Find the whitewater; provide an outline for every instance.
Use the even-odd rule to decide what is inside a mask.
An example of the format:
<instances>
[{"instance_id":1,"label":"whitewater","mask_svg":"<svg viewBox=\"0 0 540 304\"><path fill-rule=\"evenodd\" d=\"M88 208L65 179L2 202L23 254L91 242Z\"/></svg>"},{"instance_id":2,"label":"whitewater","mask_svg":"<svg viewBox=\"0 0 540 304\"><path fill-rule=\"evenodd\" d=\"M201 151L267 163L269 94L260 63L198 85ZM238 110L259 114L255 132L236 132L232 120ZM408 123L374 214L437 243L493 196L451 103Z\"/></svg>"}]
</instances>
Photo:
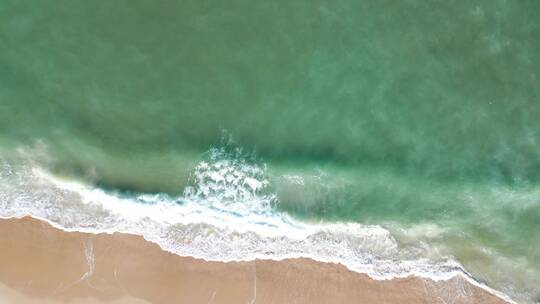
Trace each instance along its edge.
<instances>
[{"instance_id":1,"label":"whitewater","mask_svg":"<svg viewBox=\"0 0 540 304\"><path fill-rule=\"evenodd\" d=\"M437 280L446 280L458 276L512 303L509 296L478 281L458 262L418 236L415 231L427 231L432 236L440 233L445 229L436 225L402 228L399 241L384 225L366 225L350 222L307 221L296 219L285 213L277 211L275 207L279 202L277 196L271 192L266 167L248 162L238 157L231 157L221 149L210 149L207 158L196 166L191 177L192 183L184 189L183 194L175 197L166 194L126 193L104 189L70 178L56 176L45 168L31 162L22 165L4 161L0 174L0 217L8 218L29 216L46 221L58 228L68 231L77 231L91 233L110 233L119 232L140 235L171 253L203 259L209 261L249 261L257 259L281 260L291 258L309 258L322 262L339 263L354 271L365 274L376 280L383 280L413 276ZM304 183L301 176L282 176L294 183ZM408 239L403 241L405 234Z\"/></svg>"}]
</instances>

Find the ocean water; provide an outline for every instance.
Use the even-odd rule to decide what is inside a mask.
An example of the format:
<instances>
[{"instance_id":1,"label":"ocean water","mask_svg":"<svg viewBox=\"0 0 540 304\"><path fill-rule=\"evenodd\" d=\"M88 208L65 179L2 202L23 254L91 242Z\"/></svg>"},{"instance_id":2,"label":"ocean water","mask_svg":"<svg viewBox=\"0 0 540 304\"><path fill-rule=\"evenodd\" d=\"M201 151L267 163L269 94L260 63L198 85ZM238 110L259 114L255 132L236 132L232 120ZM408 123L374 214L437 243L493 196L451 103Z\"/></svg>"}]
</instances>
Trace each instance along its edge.
<instances>
[{"instance_id":1,"label":"ocean water","mask_svg":"<svg viewBox=\"0 0 540 304\"><path fill-rule=\"evenodd\" d=\"M483 286L505 294L519 303L536 303L540 298L540 21L540 2L535 0L409 1L252 1L236 0L220 3L209 1L101 1L63 0L39 2L3 0L0 9L0 217L32 215L64 228L89 231L123 231L141 234L172 252L214 260L233 260L303 256L340 263L378 279L415 274L440 279L461 274Z\"/></svg>"}]
</instances>

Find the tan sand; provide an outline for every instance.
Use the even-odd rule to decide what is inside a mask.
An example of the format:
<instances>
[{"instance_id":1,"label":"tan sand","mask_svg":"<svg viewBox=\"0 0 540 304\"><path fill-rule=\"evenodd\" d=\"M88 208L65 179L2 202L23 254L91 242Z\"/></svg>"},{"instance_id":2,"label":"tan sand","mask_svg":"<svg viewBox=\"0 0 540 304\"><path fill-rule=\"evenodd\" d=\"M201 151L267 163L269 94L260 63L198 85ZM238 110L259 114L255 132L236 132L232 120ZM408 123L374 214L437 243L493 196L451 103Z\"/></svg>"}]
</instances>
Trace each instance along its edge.
<instances>
[{"instance_id":1,"label":"tan sand","mask_svg":"<svg viewBox=\"0 0 540 304\"><path fill-rule=\"evenodd\" d=\"M308 259L292 259L281 261L258 260L251 262L234 262L230 263L212 262L186 257L182 257L163 251L160 247L137 236L125 234L92 234L61 231L44 222L30 218L17 219L0 219L0 303L43 304L68 303L107 304L182 303L361 303L455 303L505 303L504 301L460 278L439 282L414 277L382 281L373 280L365 275L350 271L342 265L318 262Z\"/></svg>"},{"instance_id":2,"label":"tan sand","mask_svg":"<svg viewBox=\"0 0 540 304\"><path fill-rule=\"evenodd\" d=\"M112 300L101 300L94 298L73 298L68 300L66 299L44 299L40 297L34 297L28 296L18 291L11 289L4 285L0 283L0 304L60 304L64 303L73 304L149 304L149 302L142 300L126 296L122 296L116 299Z\"/></svg>"}]
</instances>

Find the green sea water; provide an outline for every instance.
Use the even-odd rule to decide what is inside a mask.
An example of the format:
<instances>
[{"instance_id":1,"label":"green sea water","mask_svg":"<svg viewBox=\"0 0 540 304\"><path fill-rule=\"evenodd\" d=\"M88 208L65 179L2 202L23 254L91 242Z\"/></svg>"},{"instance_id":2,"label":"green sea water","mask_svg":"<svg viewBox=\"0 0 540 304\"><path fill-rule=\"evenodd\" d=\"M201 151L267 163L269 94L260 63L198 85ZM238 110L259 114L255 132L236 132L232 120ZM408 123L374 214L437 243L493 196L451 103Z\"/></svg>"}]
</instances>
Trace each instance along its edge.
<instances>
[{"instance_id":1,"label":"green sea water","mask_svg":"<svg viewBox=\"0 0 540 304\"><path fill-rule=\"evenodd\" d=\"M430 246L442 246L479 279L528 303L540 298L540 124L540 2L536 0L410 1L299 0L295 1L144 1L140 0L90 1L74 0L26 1L3 0L0 4L0 152L10 154L24 147L45 151L41 162L56 172L84 179L101 187L129 192L166 192L175 196L188 184L190 172L211 146L222 146L229 139L268 165L273 188L279 199L278 209L307 220L346 221L385 225L406 242L417 227L443 227L444 232L428 239ZM303 183L291 183L287 176L301 176Z\"/></svg>"}]
</instances>

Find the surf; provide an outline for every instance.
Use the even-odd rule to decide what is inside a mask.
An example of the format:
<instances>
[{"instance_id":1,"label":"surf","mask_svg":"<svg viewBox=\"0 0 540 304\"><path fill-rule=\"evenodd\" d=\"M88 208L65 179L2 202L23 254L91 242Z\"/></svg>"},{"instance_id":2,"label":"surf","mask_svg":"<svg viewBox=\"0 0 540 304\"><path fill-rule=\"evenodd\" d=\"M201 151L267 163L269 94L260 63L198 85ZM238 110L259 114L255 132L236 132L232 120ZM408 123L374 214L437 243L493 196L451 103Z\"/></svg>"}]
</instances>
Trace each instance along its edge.
<instances>
[{"instance_id":1,"label":"surf","mask_svg":"<svg viewBox=\"0 0 540 304\"><path fill-rule=\"evenodd\" d=\"M109 233L120 232L139 235L172 253L212 261L249 261L257 259L282 260L292 258L310 258L322 262L339 263L354 271L366 274L372 278L382 280L415 276L437 280L447 280L457 275L507 300L508 296L479 282L452 256L438 253L436 248L425 246L420 239L404 245L389 229L382 226L348 222L310 221L300 220L280 211L276 206L279 202L277 196L271 192L267 169L263 166L230 156L221 149L210 149L208 157L196 166L191 175L191 183L179 197L166 194L132 193L128 194L107 190L70 178L62 178L35 164L17 167L3 165L0 196L0 216L4 218L30 216L44 220L63 230L96 233ZM441 227L431 227L434 234L440 233ZM294 177L295 182L302 183L301 177Z\"/></svg>"}]
</instances>

